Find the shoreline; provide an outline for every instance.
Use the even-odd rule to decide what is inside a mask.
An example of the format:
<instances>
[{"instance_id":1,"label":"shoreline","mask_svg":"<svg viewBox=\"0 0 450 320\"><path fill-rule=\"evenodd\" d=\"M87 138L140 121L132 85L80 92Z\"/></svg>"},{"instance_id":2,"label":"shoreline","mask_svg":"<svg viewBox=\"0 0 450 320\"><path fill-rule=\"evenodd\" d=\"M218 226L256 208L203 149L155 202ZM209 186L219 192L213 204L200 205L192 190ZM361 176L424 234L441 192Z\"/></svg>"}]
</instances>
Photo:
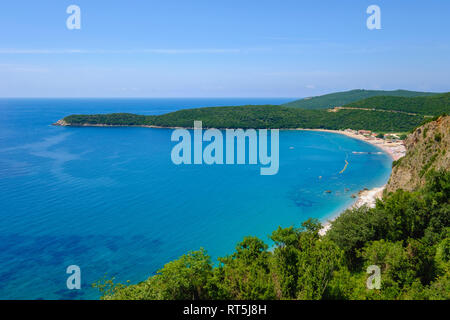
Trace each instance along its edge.
<instances>
[{"instance_id":1,"label":"shoreline","mask_svg":"<svg viewBox=\"0 0 450 320\"><path fill-rule=\"evenodd\" d=\"M291 130L314 131L319 132L324 132L340 134L345 135L345 136L363 141L377 147L385 152L390 156L393 161L397 160L403 157L406 153L406 149L402 142L392 142L390 143L380 138L371 137L369 138L363 135L355 133L340 130L322 129L302 129L288 129Z\"/></svg>"},{"instance_id":2,"label":"shoreline","mask_svg":"<svg viewBox=\"0 0 450 320\"><path fill-rule=\"evenodd\" d=\"M388 142L383 139L370 136L368 137L364 135L356 133L355 131L349 131L325 129L314 129L294 128L292 129L278 129L288 131L293 130L304 131L325 132L339 134L368 143L383 151L394 161L395 161L403 157L406 153L406 149L403 142ZM376 187L368 190L366 189L359 191L357 199L350 205L332 216L331 218L327 219L319 233L323 237L330 228L332 222L344 212L349 209L359 208L366 205L370 208L375 207L376 201L377 199L381 199L384 191L387 185L386 184L380 187ZM84 127L138 127L162 129L177 129L179 128L190 129L194 128L178 127L169 127L146 125L117 125L95 124L86 124L74 125L66 123L62 118L52 125L59 126ZM217 128L220 129L227 129L225 128Z\"/></svg>"},{"instance_id":3,"label":"shoreline","mask_svg":"<svg viewBox=\"0 0 450 320\"><path fill-rule=\"evenodd\" d=\"M347 210L359 208L365 205L370 208L374 208L377 200L382 198L383 193L387 185L385 185L366 190L359 191L357 199L353 204L340 211L336 214L331 217L332 218L327 219L322 228L319 232L320 236L324 236L331 227L331 223L343 213Z\"/></svg>"},{"instance_id":4,"label":"shoreline","mask_svg":"<svg viewBox=\"0 0 450 320\"><path fill-rule=\"evenodd\" d=\"M368 143L382 150L394 161L396 161L406 155L406 149L403 142L397 143L389 143L383 139L379 138L371 137L370 138L363 135L348 131L324 129L295 129L297 130L325 132L340 134ZM383 193L387 186L387 184L383 185L383 186L370 189L361 190L358 192L358 196L354 203L344 209L333 215L324 223L322 229L318 232L321 236L325 235L331 227L331 223L344 212L347 210L359 208L365 205L371 208L375 207L376 201L382 198Z\"/></svg>"},{"instance_id":5,"label":"shoreline","mask_svg":"<svg viewBox=\"0 0 450 320\"><path fill-rule=\"evenodd\" d=\"M291 128L293 129L277 129L287 131L293 130L306 131L327 132L332 133L342 134L355 139L366 142L375 146L387 153L393 160L397 160L405 155L406 151L403 143L388 143L383 139L372 137L369 138L363 135L355 133L340 130L322 129ZM57 126L72 127L141 127L145 128L168 129L195 129L192 127L179 127L147 125L118 125L96 124L81 124L75 125L66 123L63 119L61 119L51 125ZM228 128L215 128L221 130L225 130Z\"/></svg>"},{"instance_id":6,"label":"shoreline","mask_svg":"<svg viewBox=\"0 0 450 320\"><path fill-rule=\"evenodd\" d=\"M346 131L322 129L300 129L298 130L313 131L335 133L344 135L370 144L382 150L389 155L392 160L395 161L406 155L406 149L403 143L387 143L384 139L376 138L367 138L366 136ZM331 227L331 223L344 212L347 210L359 208L365 205L370 208L374 208L377 200L382 198L383 193L387 186L387 184L383 185L383 186L370 189L366 189L358 191L358 197L354 203L327 219L319 233L323 237Z\"/></svg>"}]
</instances>

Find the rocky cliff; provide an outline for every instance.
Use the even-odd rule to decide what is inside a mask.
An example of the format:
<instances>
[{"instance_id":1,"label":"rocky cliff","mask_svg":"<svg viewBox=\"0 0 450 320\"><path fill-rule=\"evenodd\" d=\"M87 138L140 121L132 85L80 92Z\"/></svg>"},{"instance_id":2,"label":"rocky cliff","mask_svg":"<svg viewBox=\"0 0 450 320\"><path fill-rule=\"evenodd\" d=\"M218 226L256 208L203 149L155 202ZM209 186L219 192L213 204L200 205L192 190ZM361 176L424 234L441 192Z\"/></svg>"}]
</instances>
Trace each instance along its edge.
<instances>
[{"instance_id":1,"label":"rocky cliff","mask_svg":"<svg viewBox=\"0 0 450 320\"><path fill-rule=\"evenodd\" d=\"M410 191L422 186L425 182L425 175L432 169L450 169L450 156L449 152L450 140L450 116L442 116L436 120L429 122L422 126L414 130L414 132L408 136L405 142L405 146L407 150L406 156L393 163L393 170L387 186L387 192L393 191L397 189L409 190Z\"/></svg>"}]
</instances>

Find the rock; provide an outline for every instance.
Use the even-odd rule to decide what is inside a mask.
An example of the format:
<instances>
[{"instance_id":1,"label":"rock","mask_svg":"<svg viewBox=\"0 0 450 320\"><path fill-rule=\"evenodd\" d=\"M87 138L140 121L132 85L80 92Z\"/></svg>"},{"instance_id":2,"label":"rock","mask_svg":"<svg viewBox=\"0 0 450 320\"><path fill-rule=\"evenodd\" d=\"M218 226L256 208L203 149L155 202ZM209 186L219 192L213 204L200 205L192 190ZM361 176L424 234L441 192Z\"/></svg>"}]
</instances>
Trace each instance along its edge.
<instances>
[{"instance_id":1,"label":"rock","mask_svg":"<svg viewBox=\"0 0 450 320\"><path fill-rule=\"evenodd\" d=\"M60 120L59 120L55 123L53 123L53 125L58 126L68 126L68 123L66 122L62 119Z\"/></svg>"},{"instance_id":2,"label":"rock","mask_svg":"<svg viewBox=\"0 0 450 320\"><path fill-rule=\"evenodd\" d=\"M418 128L405 139L406 154L404 157L393 163L393 170L387 186L387 192L393 192L398 189L402 189L408 191L412 191L425 185L426 173L433 169L437 170L442 169L448 169L450 166L450 155L448 151L450 148L450 116L441 116L437 120L429 122Z\"/></svg>"}]
</instances>

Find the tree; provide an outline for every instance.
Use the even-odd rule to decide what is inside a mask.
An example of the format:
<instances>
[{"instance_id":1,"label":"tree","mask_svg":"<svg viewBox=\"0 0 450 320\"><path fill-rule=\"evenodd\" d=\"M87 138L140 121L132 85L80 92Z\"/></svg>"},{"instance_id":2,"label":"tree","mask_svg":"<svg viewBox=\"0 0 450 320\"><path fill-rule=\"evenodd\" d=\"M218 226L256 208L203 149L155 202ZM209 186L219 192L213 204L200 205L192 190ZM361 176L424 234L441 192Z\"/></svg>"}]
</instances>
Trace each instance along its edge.
<instances>
[{"instance_id":1,"label":"tree","mask_svg":"<svg viewBox=\"0 0 450 320\"><path fill-rule=\"evenodd\" d=\"M235 253L230 256L223 258L219 258L221 265L214 270L214 275L208 285L210 296L219 299L241 299L250 300L275 299L275 291L269 263L270 254L267 252L268 246L258 238L254 237L245 237L244 240L237 245Z\"/></svg>"},{"instance_id":2,"label":"tree","mask_svg":"<svg viewBox=\"0 0 450 320\"><path fill-rule=\"evenodd\" d=\"M280 296L286 299L294 299L296 296L299 276L297 268L298 258L298 244L301 232L299 229L291 227L284 229L280 227L272 233L271 238L275 243L274 256L275 263L274 271L276 279L277 279L276 284L278 291L280 291Z\"/></svg>"},{"instance_id":3,"label":"tree","mask_svg":"<svg viewBox=\"0 0 450 320\"><path fill-rule=\"evenodd\" d=\"M210 258L202 247L199 251L194 251L182 256L178 259L168 263L155 275L151 277L147 280L136 285L128 286L120 284L114 284L113 279L98 283L94 285L103 293L103 299L132 300L185 300L208 299L206 287L207 283L212 275L212 267Z\"/></svg>"},{"instance_id":4,"label":"tree","mask_svg":"<svg viewBox=\"0 0 450 320\"><path fill-rule=\"evenodd\" d=\"M298 273L299 273L296 298L301 299L321 299L325 293L333 277L333 273L344 268L343 259L343 253L335 243L327 239L320 239L310 243L309 247L303 246L299 253L298 264Z\"/></svg>"},{"instance_id":5,"label":"tree","mask_svg":"<svg viewBox=\"0 0 450 320\"><path fill-rule=\"evenodd\" d=\"M370 265L376 265L381 268L382 280L382 290L389 291L393 286L397 290L404 286L412 283L415 278L415 272L401 241L397 242L393 242L382 240L374 241L369 244L362 250L361 255L364 260L364 270Z\"/></svg>"},{"instance_id":6,"label":"tree","mask_svg":"<svg viewBox=\"0 0 450 320\"><path fill-rule=\"evenodd\" d=\"M332 241L336 243L344 252L348 265L352 269L358 269L360 266L361 260L358 256L358 251L369 241L382 239L386 234L387 217L380 209L371 209L365 206L355 209L347 210L331 223L331 227L326 236Z\"/></svg>"}]
</instances>

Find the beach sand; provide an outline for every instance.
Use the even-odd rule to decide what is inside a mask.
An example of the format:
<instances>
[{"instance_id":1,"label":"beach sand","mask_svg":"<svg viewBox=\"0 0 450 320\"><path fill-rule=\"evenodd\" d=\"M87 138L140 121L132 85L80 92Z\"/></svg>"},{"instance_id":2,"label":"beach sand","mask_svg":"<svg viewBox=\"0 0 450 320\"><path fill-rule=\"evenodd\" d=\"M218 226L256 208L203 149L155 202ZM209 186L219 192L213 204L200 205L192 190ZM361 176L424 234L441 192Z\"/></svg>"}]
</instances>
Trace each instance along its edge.
<instances>
[{"instance_id":1,"label":"beach sand","mask_svg":"<svg viewBox=\"0 0 450 320\"><path fill-rule=\"evenodd\" d=\"M376 200L382 198L383 192L387 185L383 185L385 186L375 188L368 190L364 190L359 192L358 197L354 204L353 204L347 209L352 209L361 207L365 205L370 208L375 208ZM328 230L329 230L331 226L331 222L337 218L340 214L339 214L323 224L323 228L319 232L320 235L325 235Z\"/></svg>"},{"instance_id":2,"label":"beach sand","mask_svg":"<svg viewBox=\"0 0 450 320\"><path fill-rule=\"evenodd\" d=\"M358 139L371 144L385 151L394 161L399 159L406 154L406 148L402 142L388 142L382 139L372 137L368 137L348 131L318 129L309 131L327 132L343 134L352 138ZM377 199L381 199L386 185L372 189L370 190L363 190L358 193L358 197L354 204L351 205L348 209L358 208L365 205L371 208L375 207L376 201ZM339 216L339 214L323 224L323 228L319 232L320 235L325 235L331 226L331 222ZM308 129L300 129L303 130L310 130Z\"/></svg>"},{"instance_id":3,"label":"beach sand","mask_svg":"<svg viewBox=\"0 0 450 320\"><path fill-rule=\"evenodd\" d=\"M363 141L373 145L379 148L384 151L394 160L398 160L406 154L406 149L402 141L394 142L389 142L383 139L372 137L367 137L363 135L351 132L339 130L317 129L295 129L297 130L312 131L323 132L327 132L341 134L345 135L349 137Z\"/></svg>"}]
</instances>

